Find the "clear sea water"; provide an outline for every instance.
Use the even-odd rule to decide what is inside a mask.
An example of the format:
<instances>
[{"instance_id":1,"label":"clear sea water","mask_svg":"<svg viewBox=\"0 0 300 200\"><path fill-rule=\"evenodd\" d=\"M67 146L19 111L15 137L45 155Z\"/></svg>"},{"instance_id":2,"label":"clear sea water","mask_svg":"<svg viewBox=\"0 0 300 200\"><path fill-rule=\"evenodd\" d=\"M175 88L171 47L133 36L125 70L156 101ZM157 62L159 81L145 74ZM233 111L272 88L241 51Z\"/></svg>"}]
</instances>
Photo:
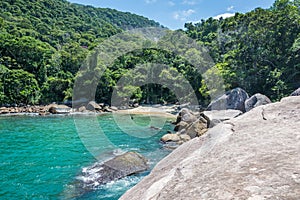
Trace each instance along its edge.
<instances>
[{"instance_id":1,"label":"clear sea water","mask_svg":"<svg viewBox=\"0 0 300 200\"><path fill-rule=\"evenodd\" d=\"M173 128L170 123L166 123L159 131L155 128L150 126L150 116L134 115L134 122L143 128L137 130L139 135L154 135L151 137L142 138L133 134L135 130L128 134L128 130L121 129L115 122L112 113L98 116L80 116L75 119L71 116L50 116L46 117L34 116L10 116L0 117L0 199L78 199L82 200L87 199L103 199L112 200L117 199L127 190L132 187L142 179L149 171L142 174L131 176L103 185L99 185L93 190L83 194L76 191L75 183L78 182L78 178L83 170L87 167L113 156L124 151L135 151L140 153L148 159L152 169L155 164L169 153L159 142L159 138L169 130ZM100 128L103 135L95 134L95 130ZM110 145L102 143L98 145L98 141L109 141ZM158 121L164 121L166 118L158 117L154 119ZM130 129L132 125L124 123L122 126ZM80 127L80 123L87 124L87 127ZM100 137L107 137L104 139L98 137Z\"/></svg>"}]
</instances>

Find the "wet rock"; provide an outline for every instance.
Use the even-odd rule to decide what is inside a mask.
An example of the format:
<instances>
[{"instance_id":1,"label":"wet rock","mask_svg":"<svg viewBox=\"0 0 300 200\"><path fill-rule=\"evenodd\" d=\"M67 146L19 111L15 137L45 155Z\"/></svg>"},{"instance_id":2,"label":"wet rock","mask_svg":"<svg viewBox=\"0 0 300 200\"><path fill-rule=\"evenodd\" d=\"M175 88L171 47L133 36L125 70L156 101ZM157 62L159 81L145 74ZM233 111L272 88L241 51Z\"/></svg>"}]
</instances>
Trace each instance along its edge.
<instances>
[{"instance_id":1,"label":"wet rock","mask_svg":"<svg viewBox=\"0 0 300 200\"><path fill-rule=\"evenodd\" d=\"M85 168L82 173L82 176L78 177L81 182L81 187L86 191L88 191L99 185L108 183L115 180L128 176L146 171L149 167L147 163L147 159L138 153L134 152L128 152L117 156L103 163L97 163L90 167Z\"/></svg>"},{"instance_id":2,"label":"wet rock","mask_svg":"<svg viewBox=\"0 0 300 200\"><path fill-rule=\"evenodd\" d=\"M271 100L266 96L259 93L256 94L252 96L248 99L245 102L245 108L246 112L247 112L254 108L258 106L265 105L271 103Z\"/></svg>"}]
</instances>

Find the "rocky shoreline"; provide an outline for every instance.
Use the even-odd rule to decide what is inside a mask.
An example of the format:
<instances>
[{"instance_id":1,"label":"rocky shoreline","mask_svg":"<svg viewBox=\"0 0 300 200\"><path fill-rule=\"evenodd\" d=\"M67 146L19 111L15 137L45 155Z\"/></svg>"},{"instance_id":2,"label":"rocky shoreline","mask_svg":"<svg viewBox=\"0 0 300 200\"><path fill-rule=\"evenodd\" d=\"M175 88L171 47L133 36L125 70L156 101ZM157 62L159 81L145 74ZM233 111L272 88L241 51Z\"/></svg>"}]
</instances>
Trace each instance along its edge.
<instances>
[{"instance_id":1,"label":"rocky shoreline","mask_svg":"<svg viewBox=\"0 0 300 200\"><path fill-rule=\"evenodd\" d=\"M194 138L189 141L185 142L157 164L150 174L135 186L129 190L120 198L121 200L156 199L164 200L173 199L265 199L299 199L300 191L300 160L299 153L300 137L299 133L300 111L300 94L289 97L283 98L280 102L257 105L260 95L253 98L247 106L252 105L252 109L228 120L220 121L211 128L203 135ZM184 115L190 116L188 118L195 119L184 111L180 113L181 119L178 123L185 122ZM184 127L193 125L198 120L198 119L188 125L183 123ZM171 136L180 135L180 131ZM243 102L246 102L253 97L249 97ZM212 111L215 112L225 112L222 110ZM204 117L199 114L198 117Z\"/></svg>"},{"instance_id":2,"label":"rocky shoreline","mask_svg":"<svg viewBox=\"0 0 300 200\"><path fill-rule=\"evenodd\" d=\"M13 115L37 115L41 116L54 115L68 115L89 114L93 114L110 113L115 112L127 114L144 114L163 115L172 118L176 117L176 115L180 109L180 105L170 105L166 106L162 105L157 105L153 106L143 105L141 106L136 104L134 107L126 107L118 108L114 106L105 105L105 104L92 101L85 106L81 106L75 109L69 106L65 105L59 105L54 103L47 105L37 105L15 106L4 106L0 107L0 116Z\"/></svg>"},{"instance_id":3,"label":"rocky shoreline","mask_svg":"<svg viewBox=\"0 0 300 200\"><path fill-rule=\"evenodd\" d=\"M174 129L175 133L170 132L163 136L161 140L165 145L166 148L175 149L180 145L195 138L203 135L211 128L222 122L235 118L251 110L256 107L269 104L271 103L271 100L266 96L262 94L258 93L250 97L246 91L240 88L236 88L226 92L221 96L210 103L205 111L201 112L193 112L190 110L185 108L180 111L178 115L176 120Z\"/></svg>"}]
</instances>

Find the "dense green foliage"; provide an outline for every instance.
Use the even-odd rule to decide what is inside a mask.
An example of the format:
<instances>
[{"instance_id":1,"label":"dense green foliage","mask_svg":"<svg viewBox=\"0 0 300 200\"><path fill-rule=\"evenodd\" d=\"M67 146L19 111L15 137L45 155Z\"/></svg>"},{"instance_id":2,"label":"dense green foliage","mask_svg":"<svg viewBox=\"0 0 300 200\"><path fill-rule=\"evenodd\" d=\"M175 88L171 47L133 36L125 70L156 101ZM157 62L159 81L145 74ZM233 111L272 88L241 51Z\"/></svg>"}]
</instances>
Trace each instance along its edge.
<instances>
[{"instance_id":1,"label":"dense green foliage","mask_svg":"<svg viewBox=\"0 0 300 200\"><path fill-rule=\"evenodd\" d=\"M110 103L110 98L114 89L120 89L119 94L125 98L128 94L139 101L148 103L177 102L176 96L167 87L157 84L149 84L138 87L129 84L121 88L116 85L120 78L131 79L142 83L146 78L137 64L156 63L165 64L169 69L157 72L153 69L154 76L161 77L170 82L179 81L178 72L186 78L193 88L200 103L205 104L209 101L207 86L201 75L196 70L185 58L165 50L146 48L130 52L118 58L104 73L100 75L101 65L89 70L78 72L80 67L91 54L95 51L95 47L107 38L128 29L143 27L159 26L159 24L143 17L110 9L96 8L69 3L64 0L1 0L0 5L0 103L49 103L54 101L59 102L72 99L72 91L75 79L86 81L80 83L84 89L93 84L97 84L96 101ZM230 89L238 86L244 88L250 95L259 92L267 95L275 100L287 95L293 90L300 86L300 21L299 0L276 0L273 6L269 9L258 8L246 14L237 13L232 17L224 19L216 19L210 18L195 24L189 23L185 24L186 34L208 48L215 65L225 82L225 89ZM136 74L126 73L133 68L137 68Z\"/></svg>"},{"instance_id":2,"label":"dense green foliage","mask_svg":"<svg viewBox=\"0 0 300 200\"><path fill-rule=\"evenodd\" d=\"M234 17L219 20L211 18L204 20L196 24L189 23L185 24L187 34L209 48L217 67L224 78L227 89L233 88L238 86L243 88L251 94L259 92L268 95L274 100L280 99L282 97L288 95L291 91L300 86L300 24L300 0L291 1L287 0L277 0L271 8L266 10L259 8L245 14L236 13Z\"/></svg>"},{"instance_id":3,"label":"dense green foliage","mask_svg":"<svg viewBox=\"0 0 300 200\"><path fill-rule=\"evenodd\" d=\"M71 97L72 84L75 76L82 63L90 51L104 39L128 29L155 26L160 26L156 22L134 14L121 12L111 9L96 8L89 6L84 6L70 3L64 0L0 0L0 65L1 69L0 74L0 103L48 103L54 101L60 102ZM15 78L20 78L19 82L10 82ZM33 83L31 89L28 89L26 84ZM37 95L30 94L30 90L35 90ZM19 86L19 91L13 88ZM6 87L11 84L9 88Z\"/></svg>"}]
</instances>

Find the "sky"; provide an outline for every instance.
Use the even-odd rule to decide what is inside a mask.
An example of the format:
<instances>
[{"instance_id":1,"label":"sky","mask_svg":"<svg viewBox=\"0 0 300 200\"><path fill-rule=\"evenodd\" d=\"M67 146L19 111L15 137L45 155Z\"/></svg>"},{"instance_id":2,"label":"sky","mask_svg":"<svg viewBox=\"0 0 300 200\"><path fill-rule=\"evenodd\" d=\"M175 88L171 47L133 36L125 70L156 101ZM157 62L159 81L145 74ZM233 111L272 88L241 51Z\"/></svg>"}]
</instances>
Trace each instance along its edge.
<instances>
[{"instance_id":1,"label":"sky","mask_svg":"<svg viewBox=\"0 0 300 200\"><path fill-rule=\"evenodd\" d=\"M206 19L210 17L229 16L236 12L244 13L252 10L258 7L265 8L271 7L275 0L68 0L69 2L82 4L87 5L91 5L95 7L110 8L116 9L116 10L129 12L144 16L150 19L154 20L167 27L173 30L178 29L183 29L186 22L196 22L202 19Z\"/></svg>"}]
</instances>

